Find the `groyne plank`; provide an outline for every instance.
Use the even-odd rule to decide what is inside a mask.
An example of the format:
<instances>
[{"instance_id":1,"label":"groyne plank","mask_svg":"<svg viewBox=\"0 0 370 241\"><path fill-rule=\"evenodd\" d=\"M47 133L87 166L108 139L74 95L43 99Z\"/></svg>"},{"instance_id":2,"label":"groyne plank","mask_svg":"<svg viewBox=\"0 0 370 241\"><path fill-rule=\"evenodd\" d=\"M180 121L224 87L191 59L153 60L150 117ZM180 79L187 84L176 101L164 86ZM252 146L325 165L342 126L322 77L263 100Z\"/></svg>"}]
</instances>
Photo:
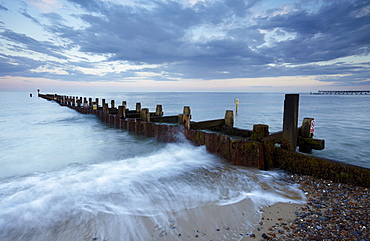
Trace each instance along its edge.
<instances>
[{"instance_id":1,"label":"groyne plank","mask_svg":"<svg viewBox=\"0 0 370 241\"><path fill-rule=\"evenodd\" d=\"M359 186L370 187L370 169L365 168L352 165L341 162L336 161L312 156L287 150L280 148L276 148L276 152L275 165L280 168L289 172L294 173L313 176L341 183L345 183Z\"/></svg>"}]
</instances>

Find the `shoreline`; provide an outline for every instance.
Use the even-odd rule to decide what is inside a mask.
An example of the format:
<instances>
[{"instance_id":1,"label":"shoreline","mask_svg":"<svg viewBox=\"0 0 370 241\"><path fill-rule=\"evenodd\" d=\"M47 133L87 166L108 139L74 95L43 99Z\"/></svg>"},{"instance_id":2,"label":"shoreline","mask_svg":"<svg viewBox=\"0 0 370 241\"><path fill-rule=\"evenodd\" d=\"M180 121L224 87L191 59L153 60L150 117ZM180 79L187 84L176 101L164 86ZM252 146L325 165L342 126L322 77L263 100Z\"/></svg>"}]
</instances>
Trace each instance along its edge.
<instances>
[{"instance_id":1,"label":"shoreline","mask_svg":"<svg viewBox=\"0 0 370 241\"><path fill-rule=\"evenodd\" d=\"M241 241L247 241L264 239L263 236L265 239L272 238L276 238L276 236L285 232L286 226L287 223L296 218L296 211L300 209L304 204L280 203L280 202L273 205L266 207L261 210L262 214L262 218L253 231L246 235ZM275 230L275 227L280 227L280 229ZM275 232L273 231L277 231L277 234Z\"/></svg>"},{"instance_id":2,"label":"shoreline","mask_svg":"<svg viewBox=\"0 0 370 241\"><path fill-rule=\"evenodd\" d=\"M274 240L278 241L283 240L351 240L370 241L370 189L368 188L338 183L309 176L293 174L287 174L286 182L299 184L301 190L305 193L307 200L307 204L300 204L278 203L262 209L262 219L257 225L253 231L241 240L243 241L254 240Z\"/></svg>"}]
</instances>

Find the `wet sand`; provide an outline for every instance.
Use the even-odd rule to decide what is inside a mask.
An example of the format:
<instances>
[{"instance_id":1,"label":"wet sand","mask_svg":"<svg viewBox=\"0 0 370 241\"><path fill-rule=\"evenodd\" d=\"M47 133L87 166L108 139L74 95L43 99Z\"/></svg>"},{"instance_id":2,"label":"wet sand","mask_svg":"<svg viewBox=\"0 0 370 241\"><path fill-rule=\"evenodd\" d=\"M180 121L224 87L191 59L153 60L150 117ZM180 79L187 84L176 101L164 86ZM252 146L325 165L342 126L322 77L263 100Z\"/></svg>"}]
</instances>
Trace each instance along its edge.
<instances>
[{"instance_id":1,"label":"wet sand","mask_svg":"<svg viewBox=\"0 0 370 241\"><path fill-rule=\"evenodd\" d=\"M305 194L307 198L307 204L300 205L279 203L263 209L263 215L262 219L254 230L246 235L242 240L244 241L251 240L351 240L370 241L370 189L362 187L353 186L320 179L309 176L295 175L289 175L286 180L287 182L300 184L300 188Z\"/></svg>"}]
</instances>

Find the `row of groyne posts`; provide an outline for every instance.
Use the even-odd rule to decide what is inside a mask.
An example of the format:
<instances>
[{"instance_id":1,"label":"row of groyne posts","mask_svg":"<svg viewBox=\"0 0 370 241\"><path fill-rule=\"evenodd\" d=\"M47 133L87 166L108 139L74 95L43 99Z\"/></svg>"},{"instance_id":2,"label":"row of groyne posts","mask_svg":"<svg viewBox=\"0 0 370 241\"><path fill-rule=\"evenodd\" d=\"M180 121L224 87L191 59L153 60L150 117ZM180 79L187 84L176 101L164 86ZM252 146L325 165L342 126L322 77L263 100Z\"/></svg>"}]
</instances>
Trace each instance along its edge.
<instances>
[{"instance_id":1,"label":"row of groyne posts","mask_svg":"<svg viewBox=\"0 0 370 241\"><path fill-rule=\"evenodd\" d=\"M148 108L142 108L141 103L137 103L134 110L127 108L127 102L123 100L121 105L116 106L115 100L111 100L110 107L103 98L100 105L99 99L51 94L39 94L39 97L57 102L61 105L71 108L83 114L96 114L104 123L149 137L154 137L160 141L171 142L176 142L181 132L187 139L196 145L205 145L208 151L215 154L229 162L235 165L258 168L264 170L279 168L294 173L310 175L341 182L370 187L370 170L365 168L313 156L303 153L310 153L313 149L320 150L324 149L325 141L313 138L314 118L304 118L301 127L298 126L299 94L286 94L284 102L283 127L281 132L269 133L269 126L264 124L253 125L253 130L247 130L234 127L234 114L232 110L226 110L224 118L197 122L191 121L191 110L189 106L183 107L183 113L172 116L164 116L162 106L157 104L155 112L150 112ZM300 152L295 152L298 146Z\"/></svg>"}]
</instances>

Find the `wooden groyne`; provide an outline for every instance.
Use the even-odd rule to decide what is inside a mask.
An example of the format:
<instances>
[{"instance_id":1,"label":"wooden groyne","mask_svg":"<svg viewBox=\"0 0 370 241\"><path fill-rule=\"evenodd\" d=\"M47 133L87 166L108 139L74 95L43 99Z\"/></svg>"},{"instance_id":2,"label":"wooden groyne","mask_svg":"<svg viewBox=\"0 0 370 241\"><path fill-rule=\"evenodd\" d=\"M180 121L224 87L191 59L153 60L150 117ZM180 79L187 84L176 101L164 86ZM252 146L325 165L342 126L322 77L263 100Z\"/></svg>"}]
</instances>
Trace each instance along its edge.
<instances>
[{"instance_id":1,"label":"wooden groyne","mask_svg":"<svg viewBox=\"0 0 370 241\"><path fill-rule=\"evenodd\" d=\"M61 105L71 108L83 114L93 114L97 116L103 121L113 126L163 141L168 142L176 142L180 132L195 145L205 145L207 150L235 165L259 168L263 170L278 168L294 173L309 175L344 183L370 187L370 169L360 167L332 160L316 157L301 152L310 153L312 149L320 150L324 149L325 141L313 138L314 124L314 118L304 118L301 127L298 127L299 94L285 94L284 106L283 127L281 132L270 133L268 125L257 124L253 126L253 130L245 130L234 127L233 111L227 110L223 119L195 122L191 120L191 107L185 106L182 113L174 116L163 116L162 105L157 105L155 112L150 112L148 108L142 108L140 103L136 103L135 110L127 109L127 101L122 101L118 107L113 99L109 106L103 98L102 100L83 97L67 96L52 94L39 94L39 97L57 102ZM300 152L295 152L298 146Z\"/></svg>"},{"instance_id":2,"label":"wooden groyne","mask_svg":"<svg viewBox=\"0 0 370 241\"><path fill-rule=\"evenodd\" d=\"M368 95L370 94L370 90L361 90L357 91L319 91L316 93L309 92L311 93L309 94L322 95Z\"/></svg>"}]
</instances>

